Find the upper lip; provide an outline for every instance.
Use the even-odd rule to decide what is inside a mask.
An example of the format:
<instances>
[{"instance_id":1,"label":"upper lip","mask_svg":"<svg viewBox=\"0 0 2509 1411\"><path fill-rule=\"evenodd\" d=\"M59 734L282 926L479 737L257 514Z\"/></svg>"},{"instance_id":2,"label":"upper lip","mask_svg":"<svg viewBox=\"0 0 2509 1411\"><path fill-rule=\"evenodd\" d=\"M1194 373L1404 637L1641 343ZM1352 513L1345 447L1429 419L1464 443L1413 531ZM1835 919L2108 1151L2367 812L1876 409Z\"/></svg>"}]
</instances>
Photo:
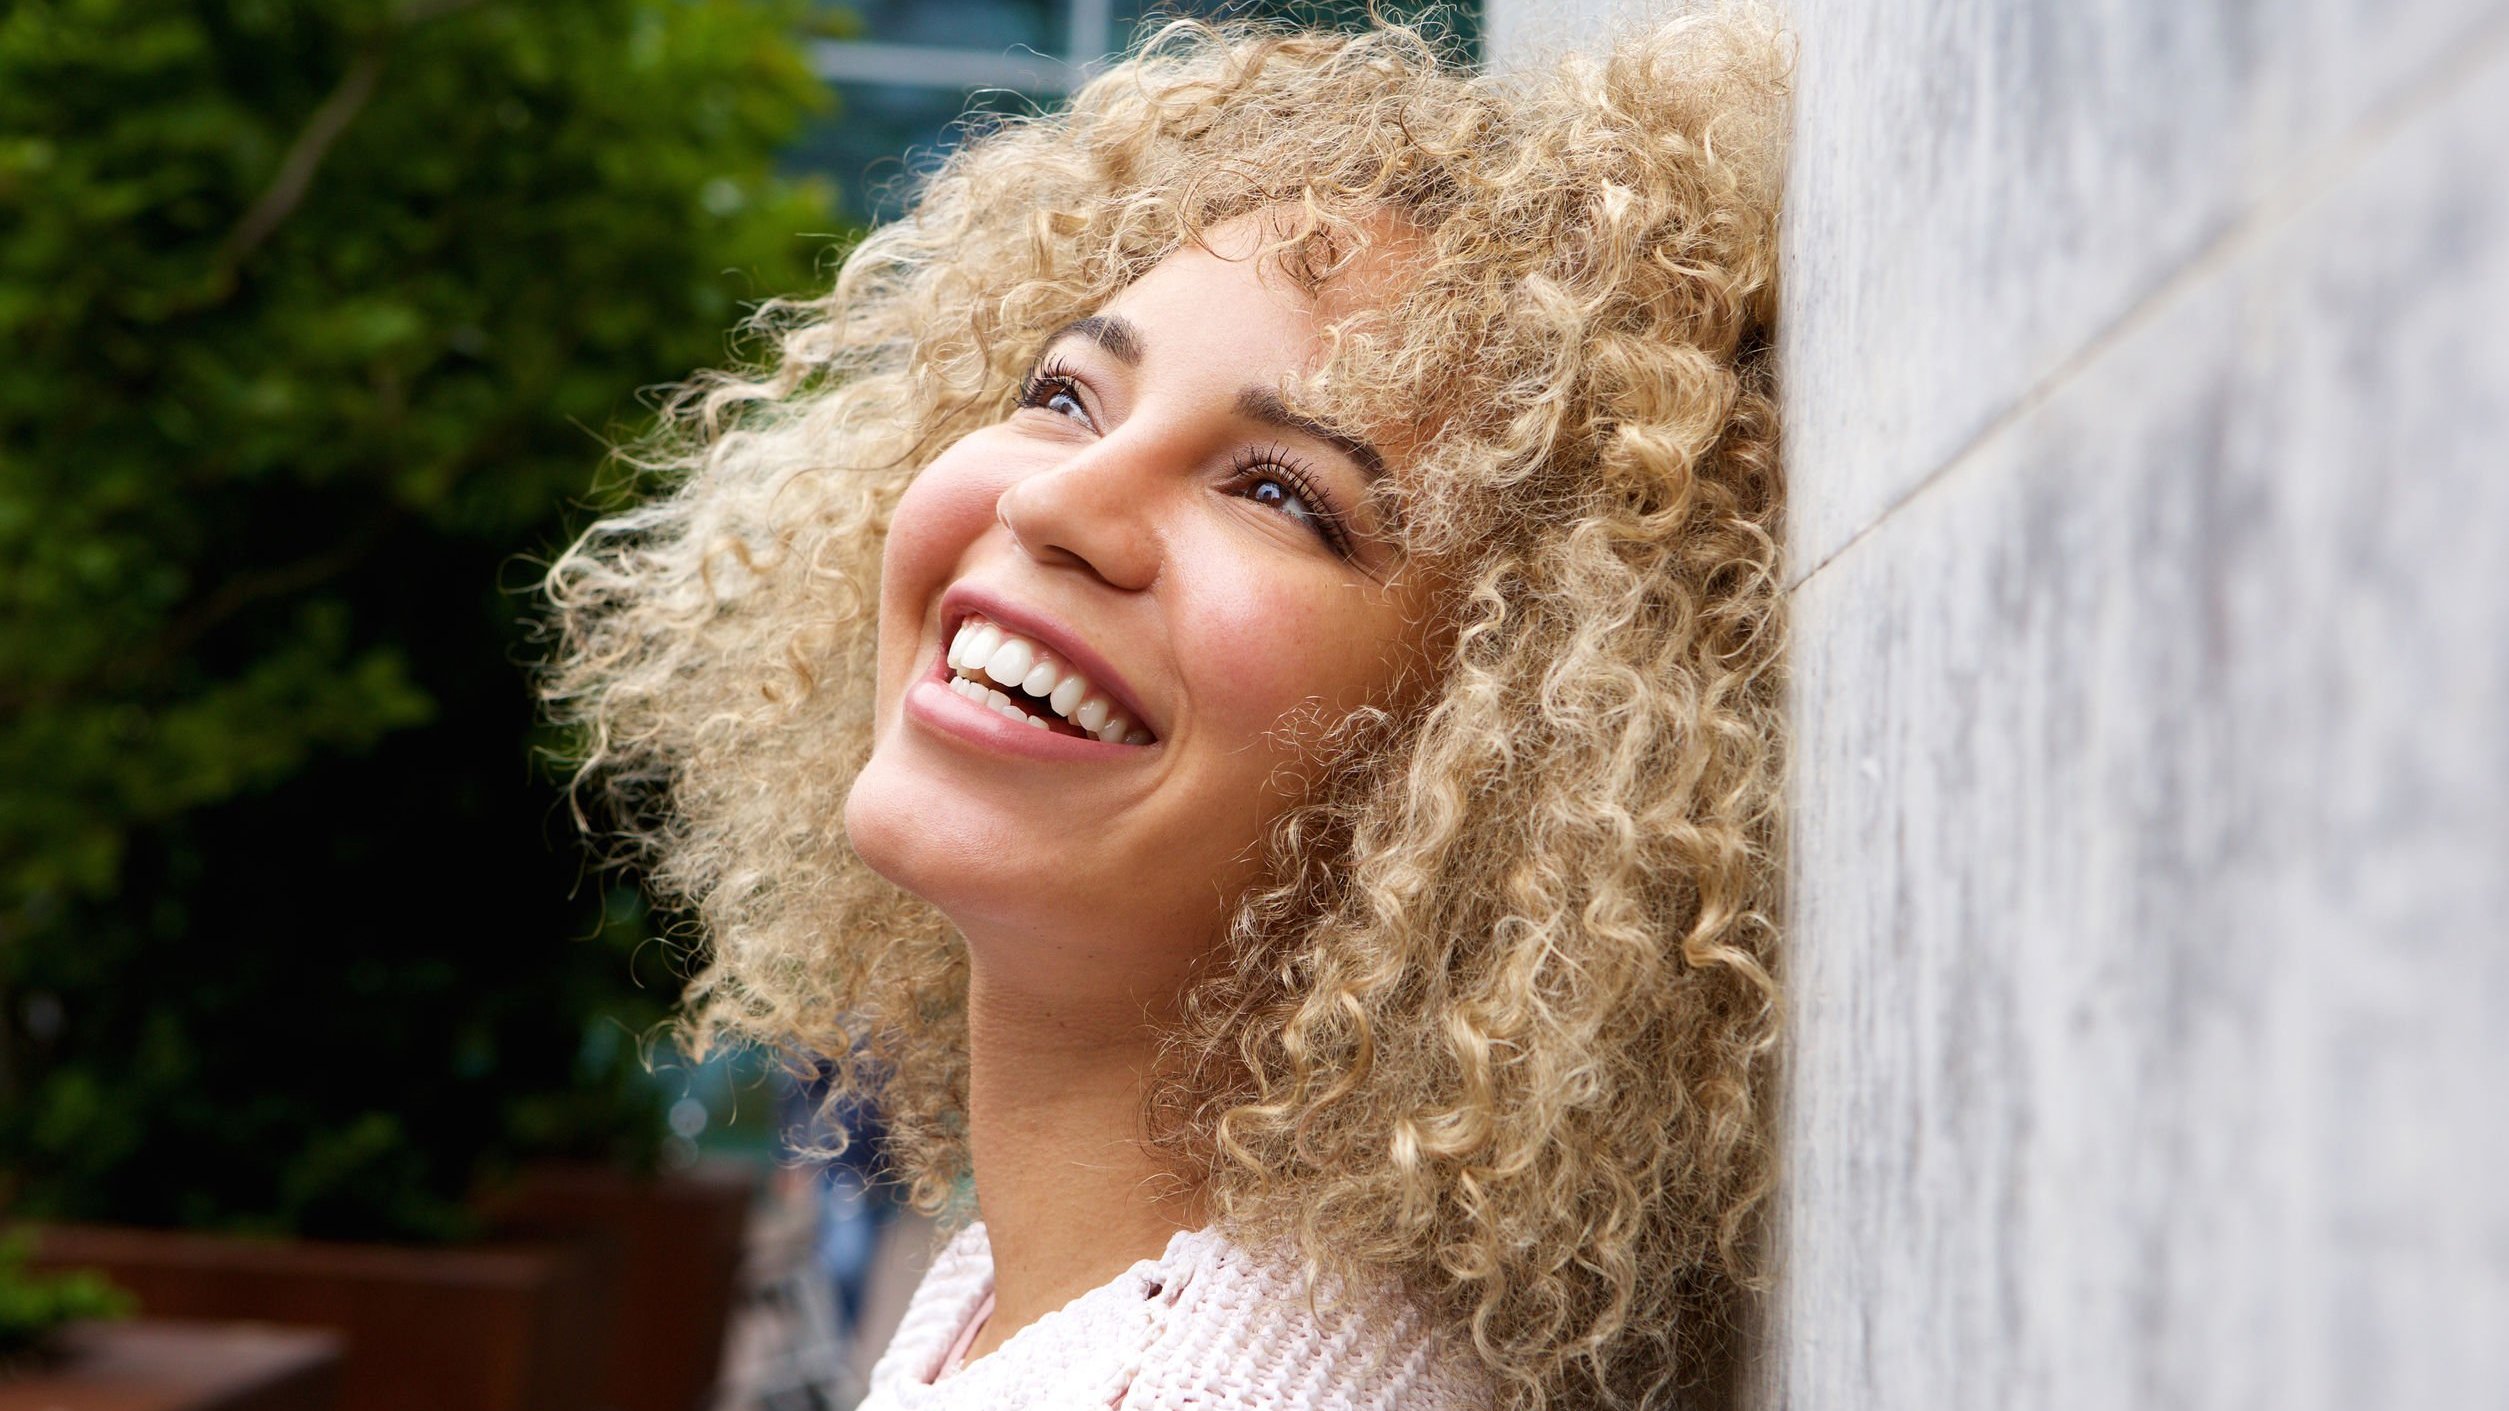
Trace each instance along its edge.
<instances>
[{"instance_id":1,"label":"upper lip","mask_svg":"<svg viewBox=\"0 0 2509 1411\"><path fill-rule=\"evenodd\" d=\"M942 651L946 656L951 638L966 615L979 615L1008 631L1041 644L1075 668L1137 724L1157 738L1164 738L1164 728L1144 711L1135 692L1114 666L1076 633L1041 610L1026 605L981 585L961 581L947 590L942 599Z\"/></svg>"}]
</instances>

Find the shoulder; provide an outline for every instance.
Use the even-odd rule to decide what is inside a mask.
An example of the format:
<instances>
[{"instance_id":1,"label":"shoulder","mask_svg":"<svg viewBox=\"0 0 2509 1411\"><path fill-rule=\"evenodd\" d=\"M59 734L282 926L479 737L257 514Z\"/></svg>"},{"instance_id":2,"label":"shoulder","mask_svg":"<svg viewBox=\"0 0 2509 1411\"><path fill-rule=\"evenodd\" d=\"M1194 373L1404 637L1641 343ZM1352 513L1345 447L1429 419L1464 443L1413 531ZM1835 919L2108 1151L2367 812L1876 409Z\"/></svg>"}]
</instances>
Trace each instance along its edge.
<instances>
[{"instance_id":1,"label":"shoulder","mask_svg":"<svg viewBox=\"0 0 2509 1411\"><path fill-rule=\"evenodd\" d=\"M1390 1284L1362 1289L1328 1277L1312 1284L1285 1251L1250 1249L1211 1229L1178 1235L1165 1261L1171 1277L1152 1297L1166 1307L1121 1406L1151 1411L1190 1408L1317 1408L1322 1411L1390 1411L1397 1407L1425 1411L1476 1410L1493 1404L1485 1375L1471 1354Z\"/></svg>"}]
</instances>

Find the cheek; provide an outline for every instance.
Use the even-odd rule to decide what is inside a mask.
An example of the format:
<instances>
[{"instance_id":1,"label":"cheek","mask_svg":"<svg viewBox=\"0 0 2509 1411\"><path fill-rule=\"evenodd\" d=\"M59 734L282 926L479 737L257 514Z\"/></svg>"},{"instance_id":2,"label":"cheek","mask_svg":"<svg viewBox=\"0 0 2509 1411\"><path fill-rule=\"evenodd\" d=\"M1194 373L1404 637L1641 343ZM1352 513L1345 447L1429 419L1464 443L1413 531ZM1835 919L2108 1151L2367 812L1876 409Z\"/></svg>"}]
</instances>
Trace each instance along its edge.
<instances>
[{"instance_id":1,"label":"cheek","mask_svg":"<svg viewBox=\"0 0 2509 1411\"><path fill-rule=\"evenodd\" d=\"M917 475L891 515L884 552L884 596L894 587L946 576L970 544L996 523L996 507L1004 485L963 462L977 459L954 448Z\"/></svg>"},{"instance_id":2,"label":"cheek","mask_svg":"<svg viewBox=\"0 0 2509 1411\"><path fill-rule=\"evenodd\" d=\"M997 525L996 509L1005 479L980 469L994 459L983 455L981 449L963 442L934 461L912 481L892 513L884 541L880 613L881 679L884 711L890 694L904 685L895 679L923 636L941 591L960 574L972 546Z\"/></svg>"},{"instance_id":3,"label":"cheek","mask_svg":"<svg viewBox=\"0 0 2509 1411\"><path fill-rule=\"evenodd\" d=\"M1195 646L1196 692L1234 732L1256 737L1310 707L1332 720L1367 700L1393 673L1395 616L1363 590L1332 574L1265 572L1259 557L1241 555L1235 567L1208 574L1180 629ZM1313 724L1301 724L1299 734L1314 734Z\"/></svg>"}]
</instances>

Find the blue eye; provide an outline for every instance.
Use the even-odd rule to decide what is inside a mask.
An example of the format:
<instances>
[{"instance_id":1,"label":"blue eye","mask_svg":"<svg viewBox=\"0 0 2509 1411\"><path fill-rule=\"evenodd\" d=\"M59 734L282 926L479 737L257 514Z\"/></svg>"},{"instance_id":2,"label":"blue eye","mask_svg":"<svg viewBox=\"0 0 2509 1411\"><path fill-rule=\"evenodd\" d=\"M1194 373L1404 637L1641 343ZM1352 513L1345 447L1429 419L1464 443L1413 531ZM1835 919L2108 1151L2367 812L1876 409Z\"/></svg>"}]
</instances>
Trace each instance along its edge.
<instances>
[{"instance_id":1,"label":"blue eye","mask_svg":"<svg viewBox=\"0 0 2509 1411\"><path fill-rule=\"evenodd\" d=\"M1086 406L1080 397L1078 381L1060 363L1050 363L1033 372L1020 389L1017 402L1018 407L1043 410L1087 425L1091 422Z\"/></svg>"},{"instance_id":2,"label":"blue eye","mask_svg":"<svg viewBox=\"0 0 2509 1411\"><path fill-rule=\"evenodd\" d=\"M1240 451L1232 468L1231 487L1252 501L1272 508L1315 535L1330 551L1345 559L1351 558L1351 542L1337 512L1300 469L1288 461L1282 447Z\"/></svg>"},{"instance_id":3,"label":"blue eye","mask_svg":"<svg viewBox=\"0 0 2509 1411\"><path fill-rule=\"evenodd\" d=\"M1283 509L1290 517L1310 526L1320 523L1320 518L1315 510L1298 491L1281 479L1270 476L1260 476L1253 480L1249 495L1256 502Z\"/></svg>"}]
</instances>

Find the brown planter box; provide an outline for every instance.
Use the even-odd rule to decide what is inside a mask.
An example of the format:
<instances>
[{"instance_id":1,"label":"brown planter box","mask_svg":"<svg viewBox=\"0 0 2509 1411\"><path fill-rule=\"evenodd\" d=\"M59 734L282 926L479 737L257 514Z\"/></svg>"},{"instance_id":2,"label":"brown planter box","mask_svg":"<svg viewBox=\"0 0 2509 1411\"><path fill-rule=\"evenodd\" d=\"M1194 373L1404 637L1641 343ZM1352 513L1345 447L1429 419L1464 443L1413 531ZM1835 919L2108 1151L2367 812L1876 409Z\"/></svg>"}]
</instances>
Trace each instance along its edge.
<instances>
[{"instance_id":1,"label":"brown planter box","mask_svg":"<svg viewBox=\"0 0 2509 1411\"><path fill-rule=\"evenodd\" d=\"M720 1369L727 1323L736 1288L746 1224L759 1181L755 1171L740 1165L704 1165L685 1173L640 1180L603 1166L548 1163L527 1169L512 1188L486 1201L483 1208L500 1235L586 1242L615 1277L609 1281L607 1355L597 1383L605 1411L694 1411L709 1400Z\"/></svg>"},{"instance_id":2,"label":"brown planter box","mask_svg":"<svg viewBox=\"0 0 2509 1411\"><path fill-rule=\"evenodd\" d=\"M335 1411L342 1357L341 1339L325 1331L263 1325L142 1321L70 1324L53 1339L58 1353L37 1370L13 1376L0 1373L0 1411Z\"/></svg>"},{"instance_id":3,"label":"brown planter box","mask_svg":"<svg viewBox=\"0 0 2509 1411\"><path fill-rule=\"evenodd\" d=\"M248 1319L332 1329L347 1340L338 1403L340 1411L588 1411L601 1353L597 1255L572 1244L429 1248L292 1240L264 1241L151 1229L65 1225L42 1228L35 1260L42 1267L95 1267L136 1295L145 1314L160 1318Z\"/></svg>"}]
</instances>

